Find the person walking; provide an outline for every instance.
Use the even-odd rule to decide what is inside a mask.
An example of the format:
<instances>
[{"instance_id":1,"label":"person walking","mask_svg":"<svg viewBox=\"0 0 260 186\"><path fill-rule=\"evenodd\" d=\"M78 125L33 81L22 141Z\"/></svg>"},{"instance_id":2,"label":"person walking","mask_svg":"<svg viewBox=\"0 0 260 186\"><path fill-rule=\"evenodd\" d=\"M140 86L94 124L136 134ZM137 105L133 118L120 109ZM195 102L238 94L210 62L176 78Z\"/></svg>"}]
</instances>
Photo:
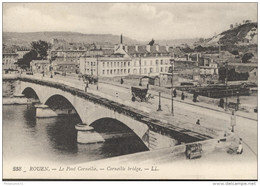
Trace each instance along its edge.
<instances>
[{"instance_id":1,"label":"person walking","mask_svg":"<svg viewBox=\"0 0 260 186\"><path fill-rule=\"evenodd\" d=\"M85 91L86 93L89 86L89 81L87 79L85 83L86 84L85 87Z\"/></svg>"},{"instance_id":2,"label":"person walking","mask_svg":"<svg viewBox=\"0 0 260 186\"><path fill-rule=\"evenodd\" d=\"M176 97L177 93L175 88L173 92L173 97Z\"/></svg>"},{"instance_id":3,"label":"person walking","mask_svg":"<svg viewBox=\"0 0 260 186\"><path fill-rule=\"evenodd\" d=\"M198 119L196 123L198 125L200 125L200 120Z\"/></svg>"},{"instance_id":4,"label":"person walking","mask_svg":"<svg viewBox=\"0 0 260 186\"><path fill-rule=\"evenodd\" d=\"M185 99L184 92L182 92L181 97L182 101L183 100Z\"/></svg>"}]
</instances>

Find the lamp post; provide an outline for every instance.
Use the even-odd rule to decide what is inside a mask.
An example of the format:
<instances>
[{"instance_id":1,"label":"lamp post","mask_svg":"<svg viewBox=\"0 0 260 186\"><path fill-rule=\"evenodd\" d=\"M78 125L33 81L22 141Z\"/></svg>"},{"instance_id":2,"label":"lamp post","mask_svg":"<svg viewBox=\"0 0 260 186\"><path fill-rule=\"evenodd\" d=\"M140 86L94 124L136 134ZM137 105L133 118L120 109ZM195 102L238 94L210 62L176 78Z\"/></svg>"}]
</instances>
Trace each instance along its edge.
<instances>
[{"instance_id":1,"label":"lamp post","mask_svg":"<svg viewBox=\"0 0 260 186\"><path fill-rule=\"evenodd\" d=\"M171 89L171 112L174 117L174 115L173 100L173 77L174 71L173 73L174 59L172 58L171 57L170 61L172 69L172 77L171 86L172 84Z\"/></svg>"},{"instance_id":2,"label":"lamp post","mask_svg":"<svg viewBox=\"0 0 260 186\"><path fill-rule=\"evenodd\" d=\"M239 96L239 91L235 92L237 93L237 106L236 110L240 109L239 108L240 101Z\"/></svg>"},{"instance_id":3,"label":"lamp post","mask_svg":"<svg viewBox=\"0 0 260 186\"><path fill-rule=\"evenodd\" d=\"M159 100L158 107L157 111L162 111L161 106L161 93L159 89ZM160 77L156 77L159 79L159 88L160 86Z\"/></svg>"},{"instance_id":4,"label":"lamp post","mask_svg":"<svg viewBox=\"0 0 260 186\"><path fill-rule=\"evenodd\" d=\"M99 76L98 70L99 72L98 66L99 62L98 64L98 51L97 54L97 91L99 87L98 86L98 74Z\"/></svg>"},{"instance_id":5,"label":"lamp post","mask_svg":"<svg viewBox=\"0 0 260 186\"><path fill-rule=\"evenodd\" d=\"M227 99L228 93L228 63L227 60L225 64L226 72L226 83L225 81L226 85L226 96L225 107L225 111L227 111L227 106L228 106L227 102L228 98Z\"/></svg>"}]
</instances>

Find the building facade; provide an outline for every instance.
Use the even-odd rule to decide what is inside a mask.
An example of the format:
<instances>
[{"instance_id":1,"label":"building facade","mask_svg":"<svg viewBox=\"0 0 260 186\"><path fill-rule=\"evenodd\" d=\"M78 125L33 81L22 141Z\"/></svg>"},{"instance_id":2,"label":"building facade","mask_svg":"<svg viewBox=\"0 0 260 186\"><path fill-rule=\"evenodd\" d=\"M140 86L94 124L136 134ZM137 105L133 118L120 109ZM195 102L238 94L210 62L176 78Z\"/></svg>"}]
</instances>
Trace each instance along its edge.
<instances>
[{"instance_id":1,"label":"building facade","mask_svg":"<svg viewBox=\"0 0 260 186\"><path fill-rule=\"evenodd\" d=\"M13 69L11 70L16 70L17 68L17 63L16 65L18 58L18 54L14 53L3 53L2 64L2 69L4 70Z\"/></svg>"},{"instance_id":2,"label":"building facade","mask_svg":"<svg viewBox=\"0 0 260 186\"><path fill-rule=\"evenodd\" d=\"M16 52L18 55L18 59L22 59L25 54L31 51L29 50L31 49L25 48L18 48L17 47Z\"/></svg>"},{"instance_id":3,"label":"building facade","mask_svg":"<svg viewBox=\"0 0 260 186\"><path fill-rule=\"evenodd\" d=\"M53 71L60 74L78 74L79 72L79 65L76 64L76 63L68 61L53 61L52 64Z\"/></svg>"},{"instance_id":4,"label":"building facade","mask_svg":"<svg viewBox=\"0 0 260 186\"><path fill-rule=\"evenodd\" d=\"M33 73L45 73L49 71L50 71L50 61L48 60L32 60L30 63L30 68Z\"/></svg>"},{"instance_id":5,"label":"building facade","mask_svg":"<svg viewBox=\"0 0 260 186\"><path fill-rule=\"evenodd\" d=\"M82 57L80 61L80 73L85 74L96 76L112 77L117 76L126 76L132 74L131 62L131 58L124 57L122 56L115 55L107 57L105 56L95 57L97 58L89 57Z\"/></svg>"}]
</instances>

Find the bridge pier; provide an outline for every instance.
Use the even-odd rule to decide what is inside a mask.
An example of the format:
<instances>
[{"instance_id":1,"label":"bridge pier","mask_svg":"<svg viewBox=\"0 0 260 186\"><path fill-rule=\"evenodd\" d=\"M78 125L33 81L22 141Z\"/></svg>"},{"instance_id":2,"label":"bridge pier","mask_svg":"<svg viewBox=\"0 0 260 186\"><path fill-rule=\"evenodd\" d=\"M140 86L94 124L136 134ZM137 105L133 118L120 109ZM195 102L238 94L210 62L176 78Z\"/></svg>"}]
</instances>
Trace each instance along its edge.
<instances>
[{"instance_id":1,"label":"bridge pier","mask_svg":"<svg viewBox=\"0 0 260 186\"><path fill-rule=\"evenodd\" d=\"M43 118L51 117L55 117L59 115L56 113L46 105L42 104L40 105L35 105L36 109L36 117Z\"/></svg>"},{"instance_id":2,"label":"bridge pier","mask_svg":"<svg viewBox=\"0 0 260 186\"><path fill-rule=\"evenodd\" d=\"M95 143L103 142L105 141L101 135L95 131L94 132L94 128L85 124L77 124L75 127L77 131L77 142L82 144L86 144Z\"/></svg>"}]
</instances>

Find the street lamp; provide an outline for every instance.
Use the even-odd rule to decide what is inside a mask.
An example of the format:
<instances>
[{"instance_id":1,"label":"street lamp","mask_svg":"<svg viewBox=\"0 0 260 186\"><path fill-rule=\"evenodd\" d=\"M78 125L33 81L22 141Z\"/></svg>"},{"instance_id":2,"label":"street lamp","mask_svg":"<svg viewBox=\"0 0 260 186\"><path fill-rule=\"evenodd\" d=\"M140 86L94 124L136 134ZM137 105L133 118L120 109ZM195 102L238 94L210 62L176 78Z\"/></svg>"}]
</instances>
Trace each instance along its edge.
<instances>
[{"instance_id":1,"label":"street lamp","mask_svg":"<svg viewBox=\"0 0 260 186\"><path fill-rule=\"evenodd\" d=\"M97 54L97 91L98 89L98 74L99 76L98 71L99 71L98 66L98 51Z\"/></svg>"},{"instance_id":2,"label":"street lamp","mask_svg":"<svg viewBox=\"0 0 260 186\"><path fill-rule=\"evenodd\" d=\"M226 85L226 98L225 107L225 111L227 111L227 101L228 97L227 99L228 93L228 63L227 60L225 64L226 72L226 83L225 81Z\"/></svg>"},{"instance_id":3,"label":"street lamp","mask_svg":"<svg viewBox=\"0 0 260 186\"><path fill-rule=\"evenodd\" d=\"M157 111L162 111L161 106L161 91L159 89L159 100L158 107ZM159 80L159 88L160 86L160 77L159 76L157 77Z\"/></svg>"},{"instance_id":4,"label":"street lamp","mask_svg":"<svg viewBox=\"0 0 260 186\"><path fill-rule=\"evenodd\" d=\"M172 57L170 60L170 61L172 69L172 77L171 86L172 84L171 91L171 112L174 117L173 101L173 74L174 74L173 70L174 62L175 61Z\"/></svg>"}]
</instances>

